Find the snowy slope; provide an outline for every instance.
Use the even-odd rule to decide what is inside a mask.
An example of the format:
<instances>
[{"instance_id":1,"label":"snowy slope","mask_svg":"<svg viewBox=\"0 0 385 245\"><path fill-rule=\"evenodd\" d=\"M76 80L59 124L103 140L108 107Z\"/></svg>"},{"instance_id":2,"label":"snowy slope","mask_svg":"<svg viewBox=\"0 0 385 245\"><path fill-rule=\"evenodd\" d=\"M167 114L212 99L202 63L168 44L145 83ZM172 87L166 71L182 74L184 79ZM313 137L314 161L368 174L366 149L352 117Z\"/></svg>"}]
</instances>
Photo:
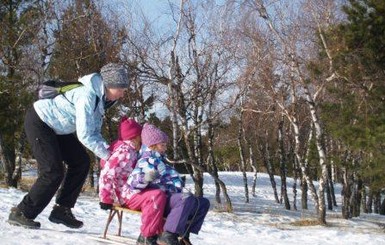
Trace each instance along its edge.
<instances>
[{"instance_id":1,"label":"snowy slope","mask_svg":"<svg viewBox=\"0 0 385 245\"><path fill-rule=\"evenodd\" d=\"M359 218L351 220L340 219L340 209L329 212L327 218L328 226L294 226L293 222L314 217L313 211L286 211L282 205L275 203L268 177L264 174L258 174L257 193L256 197L250 196L250 204L244 204L244 190L241 173L235 172L222 172L219 176L226 184L233 203L235 212L231 214L227 213L209 212L199 236L192 235L191 239L194 245L216 245L293 244L366 244L385 244L385 231L381 224L385 222L385 217L378 215L364 215ZM80 229L70 229L62 225L54 224L48 221L48 216L54 204L53 200L49 205L35 220L41 222L42 226L40 230L31 230L9 225L7 221L9 210L21 200L25 193L15 189L8 189L0 188L0 244L6 245L13 244L66 244L70 245L81 244L103 244L89 238L100 235L104 229L108 212L98 208L98 198L82 195L79 199L73 211L76 217L84 221L85 225ZM137 238L139 234L140 217L135 214L125 214L123 221L123 235ZM205 183L204 188L205 196L212 200L215 191L212 179L209 175L205 175ZM110 229L112 234L117 231L117 224L113 222ZM193 188L192 182L189 178L187 187ZM292 203L292 192L289 188L290 199ZM251 183L251 173L249 173L249 186ZM292 185L289 178L288 188ZM299 201L296 206L300 208ZM277 178L277 184L281 181ZM309 209L313 209L311 203ZM340 195L338 199L340 204Z\"/></svg>"}]
</instances>

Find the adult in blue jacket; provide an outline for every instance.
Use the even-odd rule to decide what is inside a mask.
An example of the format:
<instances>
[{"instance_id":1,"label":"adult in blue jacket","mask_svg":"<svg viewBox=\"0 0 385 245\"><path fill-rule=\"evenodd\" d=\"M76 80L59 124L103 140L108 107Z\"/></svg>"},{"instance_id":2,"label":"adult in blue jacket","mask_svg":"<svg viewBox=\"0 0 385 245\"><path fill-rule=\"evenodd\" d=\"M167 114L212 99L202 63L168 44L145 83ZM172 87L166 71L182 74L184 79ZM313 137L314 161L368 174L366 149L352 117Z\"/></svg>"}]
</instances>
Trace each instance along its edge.
<instances>
[{"instance_id":1,"label":"adult in blue jacket","mask_svg":"<svg viewBox=\"0 0 385 245\"><path fill-rule=\"evenodd\" d=\"M130 85L130 81L126 70L122 65L111 63L102 67L100 73L95 73L82 77L78 80L84 85L69 91L52 99L44 99L36 101L26 114L24 124L25 131L34 156L38 165L38 178L24 198L17 206L12 208L8 220L10 224L31 228L40 228L40 223L34 220L47 206L57 191L56 202L49 217L50 222L63 224L71 228L79 228L83 226L83 222L75 218L71 211L75 204L88 174L90 164L90 160L85 147L102 159L107 160L111 154L107 151L108 144L102 136L101 131L103 116L107 107L122 97Z\"/></svg>"}]
</instances>

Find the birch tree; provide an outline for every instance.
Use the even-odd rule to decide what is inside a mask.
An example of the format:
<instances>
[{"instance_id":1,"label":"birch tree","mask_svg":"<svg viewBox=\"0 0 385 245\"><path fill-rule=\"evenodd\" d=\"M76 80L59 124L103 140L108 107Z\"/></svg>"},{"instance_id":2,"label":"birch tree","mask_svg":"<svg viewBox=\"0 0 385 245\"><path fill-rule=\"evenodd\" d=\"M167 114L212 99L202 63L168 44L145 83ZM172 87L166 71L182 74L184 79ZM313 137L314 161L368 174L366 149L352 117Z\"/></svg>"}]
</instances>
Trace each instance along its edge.
<instances>
[{"instance_id":1,"label":"birch tree","mask_svg":"<svg viewBox=\"0 0 385 245\"><path fill-rule=\"evenodd\" d=\"M238 149L240 157L240 162L243 179L245 194L245 203L249 203L249 194L247 177L246 170L246 157L244 151L243 141L244 137L243 118L243 111L241 110L240 112L238 124L238 134L237 139Z\"/></svg>"},{"instance_id":2,"label":"birch tree","mask_svg":"<svg viewBox=\"0 0 385 245\"><path fill-rule=\"evenodd\" d=\"M301 102L298 98L296 87L293 87L294 81L291 77L287 78L274 72L274 69L282 69L276 61L282 61L277 52L273 51L275 46L267 41L271 37L261 28L257 29L241 25L244 34L247 38L252 40L251 45L252 52L248 53L249 57L247 59L248 61L246 73L249 79L254 81L249 83L256 89L261 91L256 95L270 102L270 107L275 108L276 113L285 115L293 128L295 143L294 151L297 161L301 167L304 176L311 188L311 192L316 204L318 203L318 197L315 189L304 162L303 150L306 142L301 141L301 130L297 112L298 104ZM260 151L264 159L264 163L270 164L270 157L264 154L268 153L266 143L261 143ZM267 172L269 173L273 189L275 189L275 182L273 176L272 168L267 165ZM258 102L259 107L255 111L267 112L266 110L260 107L261 103ZM279 115L272 120L278 121ZM288 98L291 98L291 103L288 103ZM256 93L252 89L251 95ZM265 137L266 141L269 137ZM255 98L250 98L254 100Z\"/></svg>"},{"instance_id":3,"label":"birch tree","mask_svg":"<svg viewBox=\"0 0 385 245\"><path fill-rule=\"evenodd\" d=\"M286 176L287 175L286 160L284 144L283 133L283 126L284 122L283 117L280 122L279 120L278 133L279 154L280 158L280 166L281 186L281 201L283 198L283 201L287 210L290 210L290 205L287 193Z\"/></svg>"},{"instance_id":4,"label":"birch tree","mask_svg":"<svg viewBox=\"0 0 385 245\"><path fill-rule=\"evenodd\" d=\"M326 220L325 195L325 184L328 178L326 152L325 152L323 139L324 135L319 116L319 112L317 112L317 105L316 101L317 97L323 89L323 84L328 81L334 78L336 75L331 63L330 68L329 77L325 77L321 83L314 83L312 87L309 87L309 83L307 81L312 78L306 75L307 71L302 64L302 58L301 49L296 48L303 42L302 46L305 45L304 39L301 40L298 36L286 35L284 34L286 25L281 26L278 28L275 24L271 15L271 10L274 6L267 8L264 2L257 0L259 1L248 2L252 8L256 10L261 18L265 21L267 27L271 32L275 39L282 55L284 64L288 69L289 74L291 74L292 86L292 91L298 89L304 93L303 99L304 98L308 107L311 118L315 128L315 140L317 147L319 159L319 163L321 170L321 175L319 182L318 195L315 195L314 190L312 192L316 205L316 209L318 213L318 218L319 222L325 224ZM328 17L330 8L327 8L326 11L322 11L316 12L315 9L311 9L316 25L318 28L318 32L313 30L313 34L318 34L322 37L322 30L325 25L322 26L320 22L316 21L322 19L318 17ZM306 33L300 31L299 26L292 22L292 28L294 27L297 31L291 30L291 33L305 35ZM282 13L278 8L274 8L276 17L280 17ZM289 118L295 128L296 123L294 119L293 118ZM283 110L284 108L282 104L278 104ZM331 6L330 1L324 1ZM324 42L324 47L327 51L326 43Z\"/></svg>"},{"instance_id":5,"label":"birch tree","mask_svg":"<svg viewBox=\"0 0 385 245\"><path fill-rule=\"evenodd\" d=\"M135 68L141 79L146 79L153 82L153 87L165 92L164 96L158 95L156 99L169 110L173 126L173 155L178 158L178 162L185 162L188 167L193 169L192 176L195 186L195 195L203 195L203 172L209 172L214 178L222 190L226 200L226 210L232 210L231 203L226 191L224 183L220 180L215 167L216 162L214 157L207 158L204 150L203 133L210 127L210 135L215 135L215 121L221 117L221 113L231 106L238 97L222 96L231 85L233 79L229 79L230 65L230 56L225 52L221 42L221 35L214 27L214 14L209 12L210 7L217 7L211 2L194 3L189 1L183 1L177 6L171 5L174 22L176 28L171 35L167 34L158 38L146 25L146 29L140 30L134 35L130 35L129 42L132 48L133 56L137 61ZM146 39L136 39L140 36ZM212 148L216 145L210 143ZM210 159L209 163L204 161Z\"/></svg>"}]
</instances>

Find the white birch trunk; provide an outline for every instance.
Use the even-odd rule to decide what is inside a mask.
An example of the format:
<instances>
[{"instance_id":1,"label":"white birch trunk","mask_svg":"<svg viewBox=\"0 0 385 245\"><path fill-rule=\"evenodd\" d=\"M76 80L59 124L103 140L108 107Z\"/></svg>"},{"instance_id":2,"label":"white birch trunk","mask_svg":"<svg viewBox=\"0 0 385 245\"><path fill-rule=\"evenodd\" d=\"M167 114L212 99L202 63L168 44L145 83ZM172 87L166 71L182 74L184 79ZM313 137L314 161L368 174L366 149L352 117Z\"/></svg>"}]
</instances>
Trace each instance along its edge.
<instances>
[{"instance_id":1,"label":"white birch trunk","mask_svg":"<svg viewBox=\"0 0 385 245\"><path fill-rule=\"evenodd\" d=\"M306 163L302 157L300 153L300 147L301 143L299 137L299 128L298 123L295 117L293 117L291 121L292 126L294 131L294 135L295 143L294 152L301 170L304 179L305 179L309 189L315 205L315 209L318 210L319 206L319 201L315 186L314 186L313 182L307 173L308 173L308 167ZM310 141L312 136L312 132L310 132L308 142Z\"/></svg>"},{"instance_id":2,"label":"white birch trunk","mask_svg":"<svg viewBox=\"0 0 385 245\"><path fill-rule=\"evenodd\" d=\"M173 148L173 159L179 159L178 152L178 119L177 117L178 113L177 96L176 84L175 80L177 76L177 61L175 51L176 51L177 43L179 36L181 28L182 19L182 15L180 14L176 30L173 39L173 44L171 52L170 63L169 77L168 90L170 101L172 129L173 136L172 140ZM180 5L180 9L181 13L182 13L184 2L184 0L181 0Z\"/></svg>"},{"instance_id":3,"label":"white birch trunk","mask_svg":"<svg viewBox=\"0 0 385 245\"><path fill-rule=\"evenodd\" d=\"M246 171L246 166L244 152L242 144L243 125L242 120L243 117L242 116L243 114L241 110L238 123L239 125L237 141L238 143L238 149L240 156L240 162L243 178L245 194L245 203L249 203L249 195L247 178Z\"/></svg>"},{"instance_id":4,"label":"white birch trunk","mask_svg":"<svg viewBox=\"0 0 385 245\"><path fill-rule=\"evenodd\" d=\"M258 169L257 164L255 160L254 152L252 146L250 142L248 142L249 153L249 157L250 165L253 170L254 174L253 176L252 191L252 195L255 196L256 196L256 187L258 175Z\"/></svg>"},{"instance_id":5,"label":"white birch trunk","mask_svg":"<svg viewBox=\"0 0 385 245\"><path fill-rule=\"evenodd\" d=\"M304 86L307 102L309 107L312 120L315 129L316 143L319 158L319 162L321 169L321 177L319 181L319 187L318 191L319 195L319 204L318 209L319 213L319 221L324 224L326 223L326 216L325 193L325 186L328 176L327 163L326 159L326 155L323 142L323 131L321 126L319 120L316 110L315 103L310 94L308 87Z\"/></svg>"}]
</instances>

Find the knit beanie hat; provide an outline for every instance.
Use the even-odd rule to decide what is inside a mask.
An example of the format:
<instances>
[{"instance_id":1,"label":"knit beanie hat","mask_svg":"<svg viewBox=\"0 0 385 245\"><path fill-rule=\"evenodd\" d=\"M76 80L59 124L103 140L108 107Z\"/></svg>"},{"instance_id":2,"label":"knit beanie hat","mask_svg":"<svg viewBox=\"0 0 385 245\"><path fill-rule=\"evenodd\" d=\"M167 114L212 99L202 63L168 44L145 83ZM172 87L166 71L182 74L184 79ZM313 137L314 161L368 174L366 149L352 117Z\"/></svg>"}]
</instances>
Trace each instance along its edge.
<instances>
[{"instance_id":1,"label":"knit beanie hat","mask_svg":"<svg viewBox=\"0 0 385 245\"><path fill-rule=\"evenodd\" d=\"M122 140L130 140L136 137L141 135L142 127L142 126L132 119L128 119L126 116L122 117L119 127L119 138Z\"/></svg>"},{"instance_id":2,"label":"knit beanie hat","mask_svg":"<svg viewBox=\"0 0 385 245\"><path fill-rule=\"evenodd\" d=\"M153 125L148 123L145 123L143 127L141 135L142 141L143 144L149 147L150 146L160 143L167 143L168 139L168 136L162 131Z\"/></svg>"},{"instance_id":3,"label":"knit beanie hat","mask_svg":"<svg viewBox=\"0 0 385 245\"><path fill-rule=\"evenodd\" d=\"M130 84L130 82L127 71L124 67L125 66L114 63L110 63L108 64L107 64L101 68L100 74L103 80L104 84L107 88L128 88Z\"/></svg>"}]
</instances>

